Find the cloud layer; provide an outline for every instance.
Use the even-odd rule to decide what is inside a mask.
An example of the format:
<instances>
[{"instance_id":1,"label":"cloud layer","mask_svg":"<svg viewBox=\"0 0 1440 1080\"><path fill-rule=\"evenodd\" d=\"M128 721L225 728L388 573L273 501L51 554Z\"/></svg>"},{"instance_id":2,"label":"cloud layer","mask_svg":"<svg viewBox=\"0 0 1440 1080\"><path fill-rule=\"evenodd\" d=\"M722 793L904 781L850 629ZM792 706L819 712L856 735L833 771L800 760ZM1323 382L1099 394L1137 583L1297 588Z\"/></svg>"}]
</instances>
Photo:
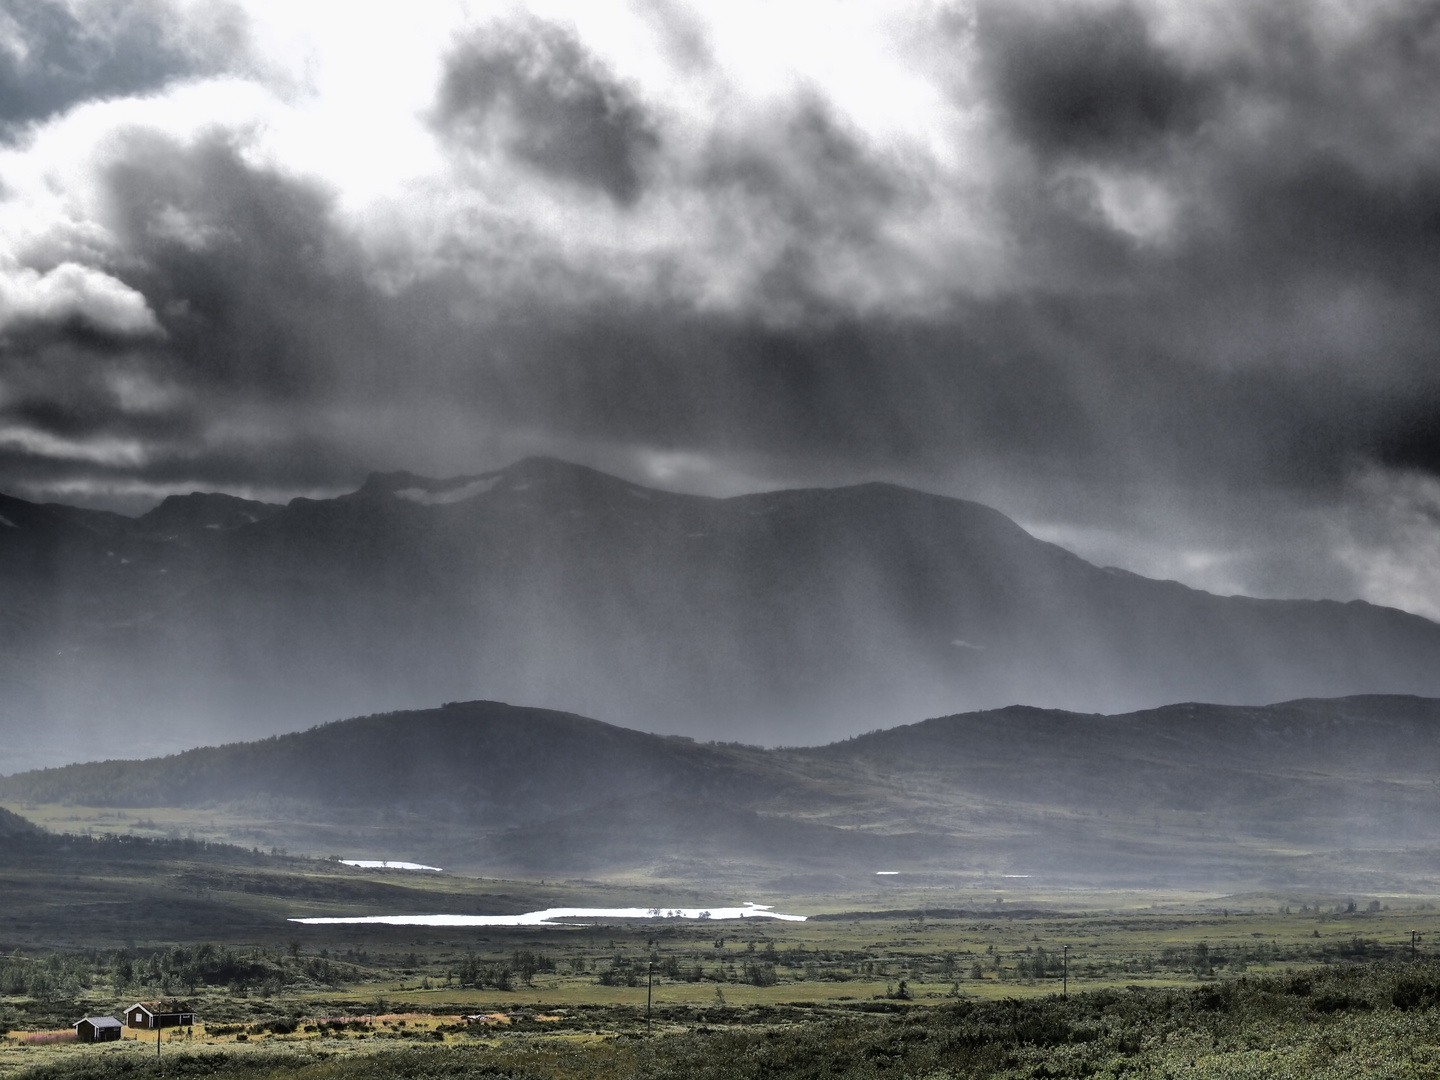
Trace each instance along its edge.
<instances>
[{"instance_id":1,"label":"cloud layer","mask_svg":"<svg viewBox=\"0 0 1440 1080\"><path fill-rule=\"evenodd\" d=\"M402 24L366 7L336 24L323 5L8 3L0 16L0 490L134 506L165 492L209 487L270 497L345 488L374 467L460 474L542 450L699 491L886 477L985 500L1088 556L1228 591L1372 598L1430 614L1439 610L1432 487L1439 472L1440 8L1431 3L1035 2L775 10L761 5L656 3L476 9L452 20L434 8Z\"/></svg>"}]
</instances>

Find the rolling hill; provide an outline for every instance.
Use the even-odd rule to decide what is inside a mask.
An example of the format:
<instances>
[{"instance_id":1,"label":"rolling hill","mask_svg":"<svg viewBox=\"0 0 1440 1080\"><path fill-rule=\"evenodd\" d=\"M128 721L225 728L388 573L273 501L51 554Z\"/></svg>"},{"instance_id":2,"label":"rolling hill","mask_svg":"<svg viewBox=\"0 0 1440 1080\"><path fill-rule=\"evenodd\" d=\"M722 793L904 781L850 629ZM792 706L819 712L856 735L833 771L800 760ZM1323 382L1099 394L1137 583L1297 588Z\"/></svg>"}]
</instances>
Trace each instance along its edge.
<instances>
[{"instance_id":1,"label":"rolling hill","mask_svg":"<svg viewBox=\"0 0 1440 1080\"><path fill-rule=\"evenodd\" d=\"M818 747L767 749L644 734L569 714L477 701L335 722L305 732L144 760L79 764L0 778L0 799L13 807L64 804L122 809L220 828L223 837L320 853L341 850L369 857L408 857L489 874L616 875L689 882L725 878L761 881L817 872L871 877L878 868L921 874L1029 874L1060 884L1234 887L1304 882L1337 889L1349 881L1440 884L1440 848L1432 829L1440 808L1440 700L1393 696L1297 701L1266 707L1184 704L1117 716L1012 707L933 719Z\"/></svg>"},{"instance_id":2,"label":"rolling hill","mask_svg":"<svg viewBox=\"0 0 1440 1080\"><path fill-rule=\"evenodd\" d=\"M530 459L494 473L438 481L404 473L376 474L351 495L278 506L211 494L172 497L139 519L0 497L0 772L82 759L154 754L229 738L267 735L346 715L478 697L527 702L658 730L771 743L817 742L917 717L1011 704L1115 712L1192 699L1236 704L1369 693L1440 695L1440 624L1369 604L1222 597L1089 564L978 504L883 484L714 499L656 491L558 460Z\"/></svg>"}]
</instances>

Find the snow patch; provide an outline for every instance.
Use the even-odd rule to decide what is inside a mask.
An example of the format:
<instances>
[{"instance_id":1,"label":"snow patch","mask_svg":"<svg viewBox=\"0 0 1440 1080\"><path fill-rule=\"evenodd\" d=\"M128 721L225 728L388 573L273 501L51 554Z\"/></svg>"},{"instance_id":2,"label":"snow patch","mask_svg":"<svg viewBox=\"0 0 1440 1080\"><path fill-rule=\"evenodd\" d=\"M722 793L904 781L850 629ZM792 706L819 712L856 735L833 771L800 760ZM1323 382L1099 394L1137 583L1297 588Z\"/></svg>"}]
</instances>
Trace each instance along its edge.
<instances>
[{"instance_id":1,"label":"snow patch","mask_svg":"<svg viewBox=\"0 0 1440 1080\"><path fill-rule=\"evenodd\" d=\"M440 491L432 491L417 487L401 489L394 492L396 497L423 505L439 505L457 503L490 491L499 480L499 475L477 479L456 487Z\"/></svg>"},{"instance_id":2,"label":"snow patch","mask_svg":"<svg viewBox=\"0 0 1440 1080\"><path fill-rule=\"evenodd\" d=\"M380 860L339 860L344 865L362 868L392 869L441 872L442 868L404 861Z\"/></svg>"}]
</instances>

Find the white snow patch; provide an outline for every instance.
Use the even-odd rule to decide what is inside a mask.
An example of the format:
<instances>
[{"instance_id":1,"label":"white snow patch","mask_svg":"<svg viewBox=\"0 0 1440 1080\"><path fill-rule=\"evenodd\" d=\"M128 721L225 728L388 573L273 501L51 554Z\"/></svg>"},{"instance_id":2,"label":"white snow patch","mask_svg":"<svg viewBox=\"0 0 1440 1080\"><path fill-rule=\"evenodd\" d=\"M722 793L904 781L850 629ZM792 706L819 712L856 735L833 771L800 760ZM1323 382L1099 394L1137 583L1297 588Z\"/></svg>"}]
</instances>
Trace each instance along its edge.
<instances>
[{"instance_id":1,"label":"white snow patch","mask_svg":"<svg viewBox=\"0 0 1440 1080\"><path fill-rule=\"evenodd\" d=\"M706 909L660 908L553 908L516 915L401 915L389 916L293 918L288 921L311 925L354 924L414 925L456 927L471 926L549 926L566 925L556 920L569 919L655 919L730 920L746 918L768 918L787 921L806 921L807 916L774 912L769 905L747 903L742 907L718 907Z\"/></svg>"},{"instance_id":2,"label":"white snow patch","mask_svg":"<svg viewBox=\"0 0 1440 1080\"><path fill-rule=\"evenodd\" d=\"M339 860L344 865L362 868L396 869L405 870L430 871L440 872L442 868L404 861L380 860Z\"/></svg>"},{"instance_id":3,"label":"white snow patch","mask_svg":"<svg viewBox=\"0 0 1440 1080\"><path fill-rule=\"evenodd\" d=\"M900 872L894 871L877 871L875 876L895 876Z\"/></svg>"},{"instance_id":4,"label":"white snow patch","mask_svg":"<svg viewBox=\"0 0 1440 1080\"><path fill-rule=\"evenodd\" d=\"M970 643L961 639L953 639L950 643L953 647L979 651L984 651L984 646Z\"/></svg>"},{"instance_id":5,"label":"white snow patch","mask_svg":"<svg viewBox=\"0 0 1440 1080\"><path fill-rule=\"evenodd\" d=\"M417 487L398 490L393 494L397 497L423 505L439 505L456 503L485 493L491 490L499 480L499 475L477 479L456 487L440 491L431 491Z\"/></svg>"}]
</instances>

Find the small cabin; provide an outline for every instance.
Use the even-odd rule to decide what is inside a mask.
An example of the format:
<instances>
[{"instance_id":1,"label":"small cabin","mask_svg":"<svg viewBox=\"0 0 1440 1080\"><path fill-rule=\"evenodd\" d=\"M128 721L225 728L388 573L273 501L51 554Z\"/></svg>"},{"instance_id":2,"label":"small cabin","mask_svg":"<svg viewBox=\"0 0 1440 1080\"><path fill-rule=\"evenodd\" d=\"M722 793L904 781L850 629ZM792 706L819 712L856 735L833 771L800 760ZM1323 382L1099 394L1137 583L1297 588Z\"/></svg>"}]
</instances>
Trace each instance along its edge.
<instances>
[{"instance_id":1,"label":"small cabin","mask_svg":"<svg viewBox=\"0 0 1440 1080\"><path fill-rule=\"evenodd\" d=\"M110 1015L100 1017L86 1017L72 1025L76 1031L77 1042L95 1042L116 1041L121 1038L122 1026L120 1021Z\"/></svg>"},{"instance_id":2,"label":"small cabin","mask_svg":"<svg viewBox=\"0 0 1440 1080\"><path fill-rule=\"evenodd\" d=\"M125 1011L125 1025L133 1029L154 1029L184 1026L193 1026L195 1022L195 1013L187 1011L166 1011L160 1003L143 1003L137 1002Z\"/></svg>"}]
</instances>

